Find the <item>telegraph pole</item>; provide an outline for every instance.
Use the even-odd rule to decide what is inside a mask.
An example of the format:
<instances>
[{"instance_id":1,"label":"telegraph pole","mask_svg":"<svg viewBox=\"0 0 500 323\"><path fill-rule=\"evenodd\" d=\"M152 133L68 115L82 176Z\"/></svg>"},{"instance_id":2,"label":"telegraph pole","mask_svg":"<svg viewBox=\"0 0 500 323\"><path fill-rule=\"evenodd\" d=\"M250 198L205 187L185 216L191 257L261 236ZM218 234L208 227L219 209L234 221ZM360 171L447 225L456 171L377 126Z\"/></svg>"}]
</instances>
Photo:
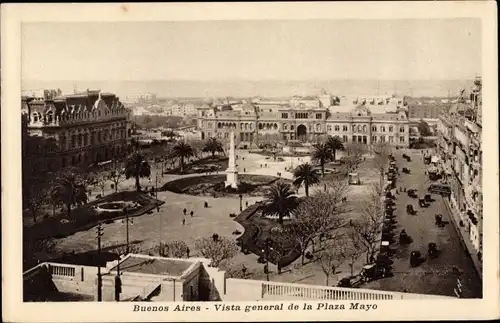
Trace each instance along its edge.
<instances>
[{"instance_id":1,"label":"telegraph pole","mask_svg":"<svg viewBox=\"0 0 500 323\"><path fill-rule=\"evenodd\" d=\"M103 235L102 226L100 222L97 227L97 231L98 251L98 271L97 276L98 274L97 281L97 289L98 287L97 301L100 302L102 301L102 283L101 266L101 262L100 264L101 258L101 236Z\"/></svg>"}]
</instances>

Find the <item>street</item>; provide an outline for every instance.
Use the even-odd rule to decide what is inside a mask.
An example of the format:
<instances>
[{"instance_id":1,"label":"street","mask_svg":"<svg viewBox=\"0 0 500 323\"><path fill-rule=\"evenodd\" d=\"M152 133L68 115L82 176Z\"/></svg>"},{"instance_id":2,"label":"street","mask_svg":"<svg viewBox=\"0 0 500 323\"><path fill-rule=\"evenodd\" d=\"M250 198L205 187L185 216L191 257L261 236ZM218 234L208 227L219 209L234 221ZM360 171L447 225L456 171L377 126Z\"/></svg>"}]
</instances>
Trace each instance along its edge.
<instances>
[{"instance_id":1,"label":"street","mask_svg":"<svg viewBox=\"0 0 500 323\"><path fill-rule=\"evenodd\" d=\"M460 241L443 198L437 194L432 194L433 201L427 208L423 208L418 205L418 199L408 197L406 191L396 195L396 213L397 226L394 231L395 235L395 241L390 247L397 249L393 257L394 277L381 279L367 284L364 287L386 290L401 291L405 290L412 293L435 294L450 296L456 296L454 290L457 286L457 279L460 279L463 298L474 298L481 297L482 286L471 260L467 255ZM427 193L427 188L431 182L425 174L426 165L424 165L421 151L407 150L395 150L396 162L400 170L396 183L397 188L416 189L418 196L422 198ZM426 260L416 268L411 268L409 260L411 251L420 251ZM436 259L427 258L427 245L431 242L436 243L440 254ZM400 245L398 241L399 232L404 228L413 241L410 245ZM442 213L446 225L441 228L435 225L434 214ZM407 204L412 204L417 213L413 216L406 213ZM413 159L409 163L401 157L404 152ZM411 174L405 174L401 172L402 167L410 168ZM459 269L461 274L457 275L452 272L453 266Z\"/></svg>"}]
</instances>

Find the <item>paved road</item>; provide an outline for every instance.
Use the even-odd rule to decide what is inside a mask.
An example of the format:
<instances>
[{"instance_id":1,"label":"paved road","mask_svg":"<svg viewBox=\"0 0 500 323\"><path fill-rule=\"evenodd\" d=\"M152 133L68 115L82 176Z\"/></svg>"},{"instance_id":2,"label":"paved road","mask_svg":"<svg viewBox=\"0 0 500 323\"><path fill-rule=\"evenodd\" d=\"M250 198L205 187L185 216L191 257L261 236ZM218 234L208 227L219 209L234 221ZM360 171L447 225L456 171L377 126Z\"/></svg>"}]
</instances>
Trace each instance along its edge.
<instances>
[{"instance_id":1,"label":"paved road","mask_svg":"<svg viewBox=\"0 0 500 323\"><path fill-rule=\"evenodd\" d=\"M397 291L406 290L413 293L436 294L451 296L455 296L454 290L458 277L462 284L462 297L467 298L481 297L481 284L473 265L462 246L443 199L437 195L433 195L434 200L427 209L419 207L417 199L412 199L405 193L397 195L396 206L397 234L404 228L413 239L412 244L405 246L397 242L392 245L396 250L394 261L395 276L369 283L366 287ZM396 161L400 169L406 167L411 169L411 174L400 174L396 186L416 189L419 196L427 194L427 188L430 182L424 173L426 167L423 163L422 156L419 151L403 151L412 157L412 162L406 162L401 156L403 152L399 150L396 154ZM427 246L428 242L435 242L441 251L439 257L435 259L428 259L418 267L412 269L409 264L409 255L412 250L420 250L425 257L427 252ZM443 228L437 227L434 222L434 216L437 212L443 214L443 220L449 223ZM412 204L417 211L416 215L406 215L406 204ZM457 267L462 273L458 276L452 273L452 266Z\"/></svg>"}]
</instances>

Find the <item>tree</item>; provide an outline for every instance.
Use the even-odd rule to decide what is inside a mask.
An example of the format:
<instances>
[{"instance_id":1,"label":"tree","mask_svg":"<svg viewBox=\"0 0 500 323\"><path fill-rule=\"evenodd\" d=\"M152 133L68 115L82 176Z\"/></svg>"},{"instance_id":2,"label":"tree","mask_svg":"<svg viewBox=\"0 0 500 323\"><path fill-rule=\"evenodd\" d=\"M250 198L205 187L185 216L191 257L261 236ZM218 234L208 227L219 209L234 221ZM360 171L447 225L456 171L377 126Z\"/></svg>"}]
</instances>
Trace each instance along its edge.
<instances>
[{"instance_id":1,"label":"tree","mask_svg":"<svg viewBox=\"0 0 500 323\"><path fill-rule=\"evenodd\" d=\"M86 181L78 174L78 170L72 167L68 167L56 175L55 185L52 189L51 194L55 200L66 206L67 210L67 217L70 218L71 216L71 207L74 205L82 204L87 202L87 198Z\"/></svg>"},{"instance_id":2,"label":"tree","mask_svg":"<svg viewBox=\"0 0 500 323\"><path fill-rule=\"evenodd\" d=\"M198 249L202 256L211 260L210 267L218 267L223 260L227 260L232 258L236 255L238 251L238 247L233 241L228 239L224 237L219 237L219 239L215 240L211 237L207 237L195 240L195 247Z\"/></svg>"},{"instance_id":3,"label":"tree","mask_svg":"<svg viewBox=\"0 0 500 323\"><path fill-rule=\"evenodd\" d=\"M160 255L164 257L183 258L187 258L189 249L187 244L183 241L172 241L162 245L162 249L160 253Z\"/></svg>"},{"instance_id":4,"label":"tree","mask_svg":"<svg viewBox=\"0 0 500 323\"><path fill-rule=\"evenodd\" d=\"M298 208L297 215L293 220L284 227L283 233L289 240L294 242L294 245L298 247L301 254L301 262L303 266L305 263L305 254L308 247L310 243L314 238L316 236L318 227L321 224L313 216L309 216L309 214L302 211L301 204Z\"/></svg>"},{"instance_id":5,"label":"tree","mask_svg":"<svg viewBox=\"0 0 500 323\"><path fill-rule=\"evenodd\" d=\"M263 215L278 215L278 223L283 224L284 217L290 217L296 209L298 205L298 199L291 189L291 186L282 182L283 181L277 181L269 190L265 196L266 201L262 210Z\"/></svg>"},{"instance_id":6,"label":"tree","mask_svg":"<svg viewBox=\"0 0 500 323\"><path fill-rule=\"evenodd\" d=\"M104 191L106 187L108 180L108 176L105 172L104 174L97 175L95 179L96 186L100 188L102 196L105 196Z\"/></svg>"},{"instance_id":7,"label":"tree","mask_svg":"<svg viewBox=\"0 0 500 323\"><path fill-rule=\"evenodd\" d=\"M26 205L30 211L32 215L34 223L38 222L37 221L37 216L38 212L42 209L43 205L48 201L49 193L46 186L42 183L35 181L28 187L26 192L24 192Z\"/></svg>"},{"instance_id":8,"label":"tree","mask_svg":"<svg viewBox=\"0 0 500 323\"><path fill-rule=\"evenodd\" d=\"M375 154L374 161L374 165L377 170L378 170L380 178L380 186L383 186L383 182L385 171L388 166L389 162L389 157L391 153L391 149L389 144L387 143L378 143L374 145L373 146L373 150Z\"/></svg>"},{"instance_id":9,"label":"tree","mask_svg":"<svg viewBox=\"0 0 500 323\"><path fill-rule=\"evenodd\" d=\"M108 177L111 182L112 182L111 187L111 188L115 190L115 192L118 192L118 185L125 180L125 176L124 178L123 174L119 168L115 168L115 169L110 171Z\"/></svg>"},{"instance_id":10,"label":"tree","mask_svg":"<svg viewBox=\"0 0 500 323\"><path fill-rule=\"evenodd\" d=\"M345 159L346 164L347 164L349 169L357 168L357 166L361 163L361 159L363 155L366 151L366 146L360 143L355 143L351 142L351 143L346 144L345 149L347 153L347 157Z\"/></svg>"},{"instance_id":11,"label":"tree","mask_svg":"<svg viewBox=\"0 0 500 323\"><path fill-rule=\"evenodd\" d=\"M141 188L139 178L142 177L149 177L151 174L151 168L146 158L146 154L140 151L136 151L131 154L127 159L125 166L125 176L127 180L131 177L135 177L135 184L137 192L139 192Z\"/></svg>"},{"instance_id":12,"label":"tree","mask_svg":"<svg viewBox=\"0 0 500 323\"><path fill-rule=\"evenodd\" d=\"M428 123L421 119L417 126L419 132L421 136L425 137L427 136L431 136L432 134L432 132Z\"/></svg>"},{"instance_id":13,"label":"tree","mask_svg":"<svg viewBox=\"0 0 500 323\"><path fill-rule=\"evenodd\" d=\"M352 222L352 228L357 234L366 251L366 263L370 262L370 259L374 257L376 246L383 221L383 207L381 199L381 188L377 186L372 186L366 201L360 209L360 218Z\"/></svg>"},{"instance_id":14,"label":"tree","mask_svg":"<svg viewBox=\"0 0 500 323\"><path fill-rule=\"evenodd\" d=\"M185 158L189 158L195 155L195 151L192 147L192 146L185 142L183 141L179 141L173 148L173 153L172 151L173 156L179 158L180 160L181 173L184 173L185 162Z\"/></svg>"},{"instance_id":15,"label":"tree","mask_svg":"<svg viewBox=\"0 0 500 323\"><path fill-rule=\"evenodd\" d=\"M303 184L305 188L305 192L306 196L309 196L309 187L320 182L320 175L317 170L312 167L309 163L305 163L300 165L295 169L293 173L294 179L293 184L298 188Z\"/></svg>"},{"instance_id":16,"label":"tree","mask_svg":"<svg viewBox=\"0 0 500 323\"><path fill-rule=\"evenodd\" d=\"M353 228L347 228L345 235L346 239L346 243L344 253L346 260L350 268L350 273L351 277L354 276L354 265L361 255L367 251L366 247L362 243L358 234Z\"/></svg>"},{"instance_id":17,"label":"tree","mask_svg":"<svg viewBox=\"0 0 500 323\"><path fill-rule=\"evenodd\" d=\"M311 161L321 166L321 173L324 178L324 167L327 162L332 161L333 161L334 156L332 151L329 146L323 143L317 143L313 145L313 151L311 157Z\"/></svg>"},{"instance_id":18,"label":"tree","mask_svg":"<svg viewBox=\"0 0 500 323\"><path fill-rule=\"evenodd\" d=\"M216 152L223 153L224 153L224 150L221 142L220 142L215 138L209 138L202 149L203 152L209 152L212 154L212 158L214 158Z\"/></svg>"},{"instance_id":19,"label":"tree","mask_svg":"<svg viewBox=\"0 0 500 323\"><path fill-rule=\"evenodd\" d=\"M237 264L229 260L225 260L220 263L219 268L221 270L225 271L226 277L231 278L246 279L256 274L255 273L255 272L245 266L246 265Z\"/></svg>"},{"instance_id":20,"label":"tree","mask_svg":"<svg viewBox=\"0 0 500 323\"><path fill-rule=\"evenodd\" d=\"M317 254L317 260L326 278L325 285L329 285L329 277L336 274L338 268L346 259L344 251L344 245L345 241L341 238L337 239L331 240L327 246Z\"/></svg>"},{"instance_id":21,"label":"tree","mask_svg":"<svg viewBox=\"0 0 500 323\"><path fill-rule=\"evenodd\" d=\"M328 136L326 143L326 146L331 150L332 154L332 160L335 161L336 157L336 151L338 150L342 150L344 149L344 145L342 141L339 136Z\"/></svg>"}]
</instances>

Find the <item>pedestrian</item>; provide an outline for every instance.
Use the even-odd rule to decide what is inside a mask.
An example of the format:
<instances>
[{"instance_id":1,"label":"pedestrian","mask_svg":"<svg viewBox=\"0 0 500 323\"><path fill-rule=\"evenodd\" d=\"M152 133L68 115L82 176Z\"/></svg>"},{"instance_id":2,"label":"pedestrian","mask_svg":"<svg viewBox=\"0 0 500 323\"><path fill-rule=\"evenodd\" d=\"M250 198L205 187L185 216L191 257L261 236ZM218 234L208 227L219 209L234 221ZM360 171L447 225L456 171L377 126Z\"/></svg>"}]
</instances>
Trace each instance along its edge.
<instances>
[{"instance_id":1,"label":"pedestrian","mask_svg":"<svg viewBox=\"0 0 500 323\"><path fill-rule=\"evenodd\" d=\"M248 209L248 201L247 202L246 200L245 205Z\"/></svg>"},{"instance_id":2,"label":"pedestrian","mask_svg":"<svg viewBox=\"0 0 500 323\"><path fill-rule=\"evenodd\" d=\"M187 247L186 251L186 255L188 259L190 256L190 251L189 247Z\"/></svg>"},{"instance_id":3,"label":"pedestrian","mask_svg":"<svg viewBox=\"0 0 500 323\"><path fill-rule=\"evenodd\" d=\"M208 203L206 200L204 203L204 208L208 208Z\"/></svg>"},{"instance_id":4,"label":"pedestrian","mask_svg":"<svg viewBox=\"0 0 500 323\"><path fill-rule=\"evenodd\" d=\"M183 217L182 224L185 225L186 219L184 218Z\"/></svg>"},{"instance_id":5,"label":"pedestrian","mask_svg":"<svg viewBox=\"0 0 500 323\"><path fill-rule=\"evenodd\" d=\"M244 168L243 172L246 172L246 168Z\"/></svg>"},{"instance_id":6,"label":"pedestrian","mask_svg":"<svg viewBox=\"0 0 500 323\"><path fill-rule=\"evenodd\" d=\"M187 211L187 210L185 207L183 210L184 217L186 215Z\"/></svg>"},{"instance_id":7,"label":"pedestrian","mask_svg":"<svg viewBox=\"0 0 500 323\"><path fill-rule=\"evenodd\" d=\"M190 216L193 217L194 213L191 209L190 214Z\"/></svg>"}]
</instances>

